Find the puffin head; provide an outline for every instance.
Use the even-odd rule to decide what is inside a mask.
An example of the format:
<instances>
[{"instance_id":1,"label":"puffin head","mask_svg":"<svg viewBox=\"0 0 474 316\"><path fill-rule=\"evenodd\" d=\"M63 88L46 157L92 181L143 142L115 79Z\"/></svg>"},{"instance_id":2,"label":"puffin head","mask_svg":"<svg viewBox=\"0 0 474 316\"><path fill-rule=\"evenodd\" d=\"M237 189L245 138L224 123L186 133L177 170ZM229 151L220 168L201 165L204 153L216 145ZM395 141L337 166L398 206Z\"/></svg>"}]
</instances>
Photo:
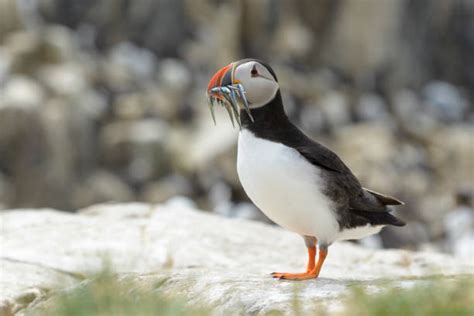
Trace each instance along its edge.
<instances>
[{"instance_id":1,"label":"puffin head","mask_svg":"<svg viewBox=\"0 0 474 316\"><path fill-rule=\"evenodd\" d=\"M240 109L246 110L250 118L253 120L251 110L262 107L270 103L275 97L279 89L279 85L276 75L269 65L256 59L245 59L233 62L217 71L210 80L207 89L207 95L212 115L213 113L213 105L216 103L221 105L227 109L232 121L235 117L240 126Z\"/></svg>"}]
</instances>

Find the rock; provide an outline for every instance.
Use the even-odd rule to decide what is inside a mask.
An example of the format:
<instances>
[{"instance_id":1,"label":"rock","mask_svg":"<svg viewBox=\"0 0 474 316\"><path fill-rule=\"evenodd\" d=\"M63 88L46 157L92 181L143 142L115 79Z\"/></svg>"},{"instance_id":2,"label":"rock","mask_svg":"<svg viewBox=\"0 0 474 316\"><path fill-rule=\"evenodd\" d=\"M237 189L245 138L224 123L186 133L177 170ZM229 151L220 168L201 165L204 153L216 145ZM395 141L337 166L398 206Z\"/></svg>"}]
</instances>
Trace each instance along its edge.
<instances>
[{"instance_id":1,"label":"rock","mask_svg":"<svg viewBox=\"0 0 474 316\"><path fill-rule=\"evenodd\" d=\"M339 22L333 24L330 30L329 39L325 46L321 47L324 57L328 62L350 73L356 77L362 76L370 69L372 70L381 67L395 57L398 41L399 41L398 34L401 22L400 16L403 12L401 3L386 1L367 0L362 2L352 1L343 3L333 18ZM359 34L362 36L354 36L354 34Z\"/></svg>"},{"instance_id":2,"label":"rock","mask_svg":"<svg viewBox=\"0 0 474 316\"><path fill-rule=\"evenodd\" d=\"M86 90L88 84L86 80L86 75L83 67L79 64L74 64L61 64L42 67L39 73L40 80L56 95L64 97L78 96Z\"/></svg>"},{"instance_id":3,"label":"rock","mask_svg":"<svg viewBox=\"0 0 474 316\"><path fill-rule=\"evenodd\" d=\"M5 39L5 48L8 54L12 56L11 65L12 72L25 73L32 73L43 60L40 53L40 42L39 38L28 32L17 31L9 34Z\"/></svg>"},{"instance_id":4,"label":"rock","mask_svg":"<svg viewBox=\"0 0 474 316\"><path fill-rule=\"evenodd\" d=\"M413 118L421 112L421 105L420 107L421 102L415 92L407 89L403 89L396 92L393 98L394 107L394 111L396 115L400 120L413 122Z\"/></svg>"},{"instance_id":5,"label":"rock","mask_svg":"<svg viewBox=\"0 0 474 316\"><path fill-rule=\"evenodd\" d=\"M11 185L6 177L1 173L0 174L0 210L2 210L6 208L9 203L12 199L13 192L12 191Z\"/></svg>"},{"instance_id":6,"label":"rock","mask_svg":"<svg viewBox=\"0 0 474 316\"><path fill-rule=\"evenodd\" d=\"M209 198L208 198L211 205L212 211L227 217L231 217L232 211L232 204L231 200L232 192L231 188L228 184L223 181L220 181L213 184L210 189L208 194Z\"/></svg>"},{"instance_id":7,"label":"rock","mask_svg":"<svg viewBox=\"0 0 474 316\"><path fill-rule=\"evenodd\" d=\"M256 220L266 222L270 222L270 221L253 203L245 202L240 202L242 203L235 204L232 211L232 217L243 219L252 220Z\"/></svg>"},{"instance_id":8,"label":"rock","mask_svg":"<svg viewBox=\"0 0 474 316\"><path fill-rule=\"evenodd\" d=\"M158 181L152 182L146 185L141 194L141 200L150 203L162 203L166 201L175 196L192 196L192 187L187 179L182 176L173 175L171 176L163 178Z\"/></svg>"},{"instance_id":9,"label":"rock","mask_svg":"<svg viewBox=\"0 0 474 316\"><path fill-rule=\"evenodd\" d=\"M348 102L346 96L341 92L335 91L331 91L322 97L322 99L318 102L321 110L323 113L327 126L331 129L345 125L350 121L350 115Z\"/></svg>"},{"instance_id":10,"label":"rock","mask_svg":"<svg viewBox=\"0 0 474 316\"><path fill-rule=\"evenodd\" d=\"M291 95L306 102L319 104L320 98L326 96L326 91L329 95L331 91L331 78L330 72L321 71L314 74L308 74L302 73L288 66L276 64L274 69L278 74L280 85L282 91L291 91ZM289 111L288 102L282 102L285 104L285 110ZM285 101L287 93L283 93L281 98Z\"/></svg>"},{"instance_id":11,"label":"rock","mask_svg":"<svg viewBox=\"0 0 474 316\"><path fill-rule=\"evenodd\" d=\"M4 87L1 91L0 100L0 110L5 107L13 107L24 110L30 110L40 106L44 98L44 92L42 88L33 80L25 76L17 75L11 77L7 82Z\"/></svg>"},{"instance_id":12,"label":"rock","mask_svg":"<svg viewBox=\"0 0 474 316\"><path fill-rule=\"evenodd\" d=\"M89 89L85 91L79 96L73 100L72 105L73 107L77 107L80 109L75 112L79 112L88 119L85 125L91 124L93 120L94 121L98 121L103 117L106 112L108 108L108 104L104 93L95 90Z\"/></svg>"},{"instance_id":13,"label":"rock","mask_svg":"<svg viewBox=\"0 0 474 316\"><path fill-rule=\"evenodd\" d=\"M61 63L61 62L65 63L75 61L82 53L79 43L79 39L75 32L65 26L59 25L52 25L45 28L45 32L42 38L47 53L49 62ZM81 66L88 68L87 61L83 59L86 64ZM84 53L83 55L80 57L84 57Z\"/></svg>"},{"instance_id":14,"label":"rock","mask_svg":"<svg viewBox=\"0 0 474 316\"><path fill-rule=\"evenodd\" d=\"M181 98L173 93L169 93L158 87L153 87L147 90L143 97L145 102L149 105L147 110L150 114L160 118L169 122L172 122L176 118L178 111L178 104Z\"/></svg>"},{"instance_id":15,"label":"rock","mask_svg":"<svg viewBox=\"0 0 474 316\"><path fill-rule=\"evenodd\" d=\"M292 58L296 59L305 57L313 46L313 35L309 29L305 25L300 22L300 19L291 19L293 20L279 26L280 28L277 32L274 42L278 43L275 48L278 57L285 58Z\"/></svg>"},{"instance_id":16,"label":"rock","mask_svg":"<svg viewBox=\"0 0 474 316\"><path fill-rule=\"evenodd\" d=\"M472 170L474 170L474 148L473 144L474 126L467 124L449 127L440 128L433 132L431 136L428 148L429 160L430 164L437 170L437 175L444 185L444 189L449 188L451 192L455 192L458 186L464 183L472 183Z\"/></svg>"},{"instance_id":17,"label":"rock","mask_svg":"<svg viewBox=\"0 0 474 316\"><path fill-rule=\"evenodd\" d=\"M19 10L18 12L18 2L13 0L2 0L0 3L0 12L2 12L2 22L0 25L0 37L2 37L9 32L13 30L22 28L22 23Z\"/></svg>"},{"instance_id":18,"label":"rock","mask_svg":"<svg viewBox=\"0 0 474 316\"><path fill-rule=\"evenodd\" d=\"M107 55L100 61L100 71L97 75L102 80L115 92L123 92L136 91L136 86L145 86L153 81L156 69L156 58L151 52L146 49L138 47L130 42L122 42L110 48Z\"/></svg>"},{"instance_id":19,"label":"rock","mask_svg":"<svg viewBox=\"0 0 474 316\"><path fill-rule=\"evenodd\" d=\"M363 124L351 125L337 129L335 140L335 149L340 156L360 179L363 185L381 192L393 192L396 188L397 171L390 163L397 155L397 149L393 132L384 125L376 123L367 123ZM352 153L358 153L356 156ZM384 175L382 178L380 174Z\"/></svg>"},{"instance_id":20,"label":"rock","mask_svg":"<svg viewBox=\"0 0 474 316\"><path fill-rule=\"evenodd\" d=\"M159 65L160 67L158 74L160 80L164 86L165 89L168 90L172 89L174 93L185 93L189 86L191 82L192 77L190 72L183 62L176 59L166 59L161 61Z\"/></svg>"},{"instance_id":21,"label":"rock","mask_svg":"<svg viewBox=\"0 0 474 316\"><path fill-rule=\"evenodd\" d=\"M82 183L78 185L73 195L74 205L77 207L82 207L96 203L108 202L112 201L117 202L132 200L134 195L126 183L121 179L112 173L104 171L97 171L90 176Z\"/></svg>"},{"instance_id":22,"label":"rock","mask_svg":"<svg viewBox=\"0 0 474 316\"><path fill-rule=\"evenodd\" d=\"M45 166L44 156L47 149L41 119L41 111L45 96L44 91L38 83L28 77L20 75L12 75L0 91L0 168L7 178L9 190L8 198L0 203L7 203L8 208L12 205L38 205L43 201L48 199L47 190L47 176L41 171Z\"/></svg>"},{"instance_id":23,"label":"rock","mask_svg":"<svg viewBox=\"0 0 474 316\"><path fill-rule=\"evenodd\" d=\"M213 168L213 164L219 156L223 156L230 152L236 146L238 131L233 128L226 111L222 108L216 108L215 114L217 125L212 124L212 119L203 97L201 103L197 105L198 109L197 127L180 130L176 132L174 141L169 143L172 148L173 154L185 170L203 170L207 168Z\"/></svg>"},{"instance_id":24,"label":"rock","mask_svg":"<svg viewBox=\"0 0 474 316\"><path fill-rule=\"evenodd\" d=\"M169 199L168 199L164 205L172 209L176 208L181 209L196 209L197 207L194 201L187 197L181 196L175 196Z\"/></svg>"},{"instance_id":25,"label":"rock","mask_svg":"<svg viewBox=\"0 0 474 316\"><path fill-rule=\"evenodd\" d=\"M114 111L116 115L119 119L130 120L138 120L144 117L146 105L143 99L142 94L138 93L129 93L127 94L119 95L113 105Z\"/></svg>"},{"instance_id":26,"label":"rock","mask_svg":"<svg viewBox=\"0 0 474 316\"><path fill-rule=\"evenodd\" d=\"M12 55L11 69L15 72L32 75L40 68L45 65L49 65L69 62L77 58L80 50L73 34L68 28L56 25L42 28L42 32L36 32L20 31L9 34L6 38L6 42L5 49Z\"/></svg>"},{"instance_id":27,"label":"rock","mask_svg":"<svg viewBox=\"0 0 474 316\"><path fill-rule=\"evenodd\" d=\"M152 89L150 96L153 101L152 102L151 109L165 119L171 121L178 120L180 112L187 103L191 103L194 107L191 85L193 75L182 61L175 59L164 59L159 64L159 70L157 74L159 88Z\"/></svg>"},{"instance_id":28,"label":"rock","mask_svg":"<svg viewBox=\"0 0 474 316\"><path fill-rule=\"evenodd\" d=\"M8 78L10 71L13 56L4 49L5 48L0 47L0 83L4 84Z\"/></svg>"},{"instance_id":29,"label":"rock","mask_svg":"<svg viewBox=\"0 0 474 316\"><path fill-rule=\"evenodd\" d=\"M135 78L143 80L152 78L156 65L156 59L154 54L146 49L140 48L129 42L123 42L111 48L110 55L110 60L112 64L121 67L130 72Z\"/></svg>"},{"instance_id":30,"label":"rock","mask_svg":"<svg viewBox=\"0 0 474 316\"><path fill-rule=\"evenodd\" d=\"M302 110L300 115L301 127L304 131L306 131L311 135L317 135L320 131L324 129L325 125L324 117L323 113L316 104L307 104Z\"/></svg>"},{"instance_id":31,"label":"rock","mask_svg":"<svg viewBox=\"0 0 474 316\"><path fill-rule=\"evenodd\" d=\"M424 106L427 112L431 115L435 116L438 120L448 122L463 120L465 111L468 107L468 102L457 87L447 82L435 81L426 85L423 90L423 94L425 99Z\"/></svg>"},{"instance_id":32,"label":"rock","mask_svg":"<svg viewBox=\"0 0 474 316\"><path fill-rule=\"evenodd\" d=\"M57 97L48 99L43 105L40 114L44 143L42 150L43 165L40 170L47 175L35 181L38 189L45 188L46 192L42 193L46 200L54 201L47 204L60 208L71 210L78 206L71 203L74 189L78 184L79 180L91 173L91 168L94 164L94 158L89 154L95 143L94 138L93 123L90 116L96 104L92 103L86 104L91 108L87 109L84 103L90 100L88 92L69 97ZM42 202L36 205L43 206Z\"/></svg>"},{"instance_id":33,"label":"rock","mask_svg":"<svg viewBox=\"0 0 474 316\"><path fill-rule=\"evenodd\" d=\"M383 248L396 248L415 249L419 250L424 249L424 245L430 245L429 243L430 237L425 225L416 220L407 221L409 224L403 227L387 227L381 231L381 233L375 236L380 237L382 244ZM391 213L396 216L400 216L396 210L395 212ZM431 251L435 251L435 248L431 247Z\"/></svg>"},{"instance_id":34,"label":"rock","mask_svg":"<svg viewBox=\"0 0 474 316\"><path fill-rule=\"evenodd\" d=\"M212 22L205 31L211 33L206 35L206 37L213 37L210 47L212 52L209 57L208 61L210 62L211 68L218 69L230 61L239 59L239 53L241 49L240 32L241 19L240 15L241 9L238 3L227 2L219 6L212 6ZM226 32L222 32L221 30L226 30ZM209 45L207 49L209 50Z\"/></svg>"},{"instance_id":35,"label":"rock","mask_svg":"<svg viewBox=\"0 0 474 316\"><path fill-rule=\"evenodd\" d=\"M466 186L464 187L459 187L455 195L455 207L447 213L443 220L444 231L447 235L445 247L445 250L456 255L468 258L474 256L474 225L473 196L474 192L472 186Z\"/></svg>"},{"instance_id":36,"label":"rock","mask_svg":"<svg viewBox=\"0 0 474 316\"><path fill-rule=\"evenodd\" d=\"M60 269L56 270L29 262L20 262L8 257L0 258L0 264L2 268L0 272L1 279L0 283L2 288L0 292L0 311L6 313L1 315L14 315L28 306L39 302L47 297L49 290L76 285L83 277L71 275ZM17 277L22 274L22 277Z\"/></svg>"},{"instance_id":37,"label":"rock","mask_svg":"<svg viewBox=\"0 0 474 316\"><path fill-rule=\"evenodd\" d=\"M168 128L166 123L153 119L143 119L136 121L116 121L105 126L100 133L101 147L103 154L104 160L111 166L122 169L132 181L139 182L152 179L153 177L165 175L168 170L169 163L168 144Z\"/></svg>"},{"instance_id":38,"label":"rock","mask_svg":"<svg viewBox=\"0 0 474 316\"><path fill-rule=\"evenodd\" d=\"M434 131L440 126L437 120L433 115L426 115L431 113L423 112L422 101L414 91L408 90L400 90L393 96L394 110L402 129L419 139L429 139Z\"/></svg>"},{"instance_id":39,"label":"rock","mask_svg":"<svg viewBox=\"0 0 474 316\"><path fill-rule=\"evenodd\" d=\"M358 103L355 109L356 114L358 119L364 121L368 121L383 120L388 118L389 114L387 111L387 106L384 101L381 97L375 94L364 94L358 101Z\"/></svg>"},{"instance_id":40,"label":"rock","mask_svg":"<svg viewBox=\"0 0 474 316\"><path fill-rule=\"evenodd\" d=\"M278 309L288 314L294 298L295 282L271 279L269 272L277 270L304 270L306 253L303 241L298 235L265 224L238 219L226 219L187 208L185 203L158 205L133 203L129 204L110 204L91 206L75 215L51 210L16 210L0 213L2 253L2 268L0 272L0 301L23 305L25 313L35 311L33 302L48 294L54 296L57 289L72 288L102 269L107 262L118 275L131 277L140 285L162 283L161 289L168 294L179 293L192 305L204 304L215 306L217 314L227 314L237 311L247 314L259 314ZM302 308L312 309L319 306L334 314L344 309L341 299L357 284L380 291L386 284L398 287L413 285L430 276L447 276L465 273L473 274L473 258L462 260L435 253L417 253L399 250L380 250L366 249L350 243L341 242L333 245L319 279L298 283L298 296L306 302ZM39 289L32 295L30 289Z\"/></svg>"},{"instance_id":41,"label":"rock","mask_svg":"<svg viewBox=\"0 0 474 316\"><path fill-rule=\"evenodd\" d=\"M446 250L459 256L465 256L467 257L474 256L474 244L471 243L474 241L474 230L473 226L474 220L474 211L469 205L465 205L463 206L459 206L451 210L444 218L443 223L444 229L447 235L446 246Z\"/></svg>"}]
</instances>

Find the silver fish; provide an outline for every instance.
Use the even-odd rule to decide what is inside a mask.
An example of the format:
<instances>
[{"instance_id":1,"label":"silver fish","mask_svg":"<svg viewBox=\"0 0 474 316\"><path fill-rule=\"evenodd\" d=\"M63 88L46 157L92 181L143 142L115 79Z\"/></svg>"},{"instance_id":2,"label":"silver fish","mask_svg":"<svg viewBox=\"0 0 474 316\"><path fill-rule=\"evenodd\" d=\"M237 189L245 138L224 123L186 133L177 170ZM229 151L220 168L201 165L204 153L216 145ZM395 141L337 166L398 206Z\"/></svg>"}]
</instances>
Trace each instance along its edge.
<instances>
[{"instance_id":1,"label":"silver fish","mask_svg":"<svg viewBox=\"0 0 474 316\"><path fill-rule=\"evenodd\" d=\"M253 123L254 119L251 113L248 102L246 98L245 91L241 84L237 84L235 85L231 85L219 87L212 88L209 92L208 97L208 102L211 113L214 123L216 123L215 118L214 111L214 107L215 103L219 104L226 108L233 126L234 126L234 119L238 124L241 130L241 122L239 108L239 103L243 107Z\"/></svg>"}]
</instances>

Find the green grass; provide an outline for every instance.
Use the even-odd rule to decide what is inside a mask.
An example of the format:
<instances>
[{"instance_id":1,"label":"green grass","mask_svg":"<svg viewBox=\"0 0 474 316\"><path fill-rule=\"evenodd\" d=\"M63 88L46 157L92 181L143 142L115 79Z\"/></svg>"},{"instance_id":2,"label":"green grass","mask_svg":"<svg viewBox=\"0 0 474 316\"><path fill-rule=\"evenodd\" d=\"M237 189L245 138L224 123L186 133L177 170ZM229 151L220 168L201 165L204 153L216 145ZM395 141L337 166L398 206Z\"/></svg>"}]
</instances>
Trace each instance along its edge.
<instances>
[{"instance_id":1,"label":"green grass","mask_svg":"<svg viewBox=\"0 0 474 316\"><path fill-rule=\"evenodd\" d=\"M175 315L211 315L212 308L204 303L204 307L200 309L193 308L187 305L185 300L172 296L164 295L159 283L154 284L123 278L119 280L115 274L104 272L93 279L69 291L64 291L52 296L50 300L32 309L28 315L45 316L126 316L130 315L135 316L160 315L168 316ZM465 276L455 279L437 278L429 280L417 280L422 284L409 288L394 288L387 285L387 289L375 294L356 286L346 301L346 311L338 316L390 316L394 315L439 316L474 316L474 278ZM301 315L301 308L305 302L297 299L298 295L296 291L292 309L293 315ZM315 310L311 315L327 315L324 309ZM266 315L282 315L281 311L272 311ZM244 308L231 313L245 315Z\"/></svg>"},{"instance_id":2,"label":"green grass","mask_svg":"<svg viewBox=\"0 0 474 316\"><path fill-rule=\"evenodd\" d=\"M409 288L393 288L378 294L369 294L365 291L359 288L354 291L347 305L347 315L360 316L374 316L378 315L389 316L411 315L422 316L474 316L474 279L471 275L463 277L458 277L454 280L449 280L438 278L423 282L423 285L419 285Z\"/></svg>"},{"instance_id":3,"label":"green grass","mask_svg":"<svg viewBox=\"0 0 474 316\"><path fill-rule=\"evenodd\" d=\"M195 315L199 316L210 315L209 309L200 309L188 307L183 300L165 296L160 290L160 284L147 285L139 284L139 282L125 279L118 280L116 276L108 272L104 272L91 281L71 290L60 294L44 306L39 306L29 315L46 316L137 316L160 315L166 316L181 315Z\"/></svg>"}]
</instances>

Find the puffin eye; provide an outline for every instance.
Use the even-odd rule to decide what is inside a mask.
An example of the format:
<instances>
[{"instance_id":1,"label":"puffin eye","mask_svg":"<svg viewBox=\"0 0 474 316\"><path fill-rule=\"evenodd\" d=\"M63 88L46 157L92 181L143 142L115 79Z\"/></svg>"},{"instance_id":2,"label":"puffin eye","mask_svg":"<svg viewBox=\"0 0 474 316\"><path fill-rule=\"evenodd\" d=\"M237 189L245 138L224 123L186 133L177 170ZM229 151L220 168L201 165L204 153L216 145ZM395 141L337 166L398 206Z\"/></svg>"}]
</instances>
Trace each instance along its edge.
<instances>
[{"instance_id":1,"label":"puffin eye","mask_svg":"<svg viewBox=\"0 0 474 316\"><path fill-rule=\"evenodd\" d=\"M251 71L251 76L254 77L258 76L258 74L259 74L257 69L256 66L257 65L254 65Z\"/></svg>"}]
</instances>

